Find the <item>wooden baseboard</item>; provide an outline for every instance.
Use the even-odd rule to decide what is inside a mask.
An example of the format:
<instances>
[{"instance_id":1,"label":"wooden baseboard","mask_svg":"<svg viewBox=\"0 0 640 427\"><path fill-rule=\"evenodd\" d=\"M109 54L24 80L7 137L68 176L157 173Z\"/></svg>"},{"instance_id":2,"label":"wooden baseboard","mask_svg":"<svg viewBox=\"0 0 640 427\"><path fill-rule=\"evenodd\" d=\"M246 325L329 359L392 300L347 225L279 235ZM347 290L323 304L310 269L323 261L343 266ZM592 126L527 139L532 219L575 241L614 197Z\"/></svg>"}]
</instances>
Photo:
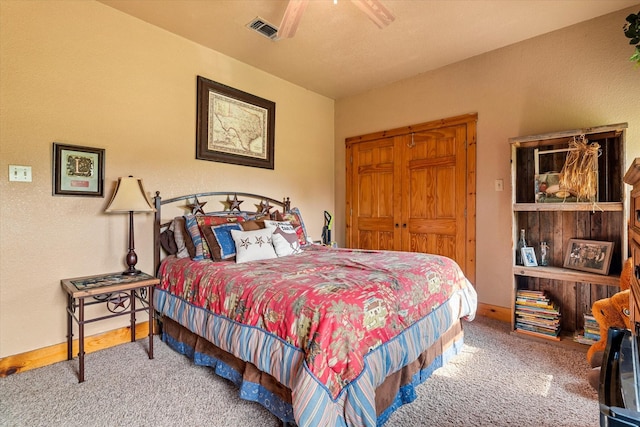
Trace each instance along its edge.
<instances>
[{"instance_id":1,"label":"wooden baseboard","mask_svg":"<svg viewBox=\"0 0 640 427\"><path fill-rule=\"evenodd\" d=\"M510 308L480 303L479 302L477 310L477 315L490 318L508 323L510 323L512 318L512 313Z\"/></svg>"},{"instance_id":2,"label":"wooden baseboard","mask_svg":"<svg viewBox=\"0 0 640 427\"><path fill-rule=\"evenodd\" d=\"M45 366L62 361L67 360L67 347L66 342L47 347L7 357L0 359L0 378L17 373ZM125 327L89 337L85 338L85 353L90 353L125 343L130 342L130 327ZM487 317L506 322L511 322L511 310L507 308L479 303L476 315ZM148 334L148 322L142 322L136 325L136 339L146 338ZM72 354L77 358L78 348L78 340L74 340Z\"/></svg>"},{"instance_id":3,"label":"wooden baseboard","mask_svg":"<svg viewBox=\"0 0 640 427\"><path fill-rule=\"evenodd\" d=\"M0 377L5 377L17 373L45 366L62 361L67 360L67 342L15 355L10 356L0 359ZM90 353L132 341L131 340L130 327L124 327L119 329L106 332L101 334L85 337L85 353ZM149 332L149 321L136 324L136 340L146 338ZM73 347L72 354L77 358L78 348L78 340L73 340Z\"/></svg>"}]
</instances>

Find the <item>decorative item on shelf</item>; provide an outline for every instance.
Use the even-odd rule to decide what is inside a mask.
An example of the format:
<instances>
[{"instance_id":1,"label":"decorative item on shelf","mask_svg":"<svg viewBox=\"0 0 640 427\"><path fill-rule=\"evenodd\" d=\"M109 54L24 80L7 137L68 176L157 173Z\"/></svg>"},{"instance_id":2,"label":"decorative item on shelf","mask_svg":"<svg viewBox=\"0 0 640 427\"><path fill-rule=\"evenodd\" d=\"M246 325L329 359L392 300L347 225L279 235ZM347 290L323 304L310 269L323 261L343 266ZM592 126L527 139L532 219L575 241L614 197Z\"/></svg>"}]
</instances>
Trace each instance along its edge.
<instances>
[{"instance_id":1,"label":"decorative item on shelf","mask_svg":"<svg viewBox=\"0 0 640 427\"><path fill-rule=\"evenodd\" d=\"M535 252L533 247L523 247L521 250L522 258L524 266L531 267L539 266L538 265Z\"/></svg>"},{"instance_id":2,"label":"decorative item on shelf","mask_svg":"<svg viewBox=\"0 0 640 427\"><path fill-rule=\"evenodd\" d=\"M548 266L548 262L549 246L546 241L544 241L540 243L540 266Z\"/></svg>"},{"instance_id":3,"label":"decorative item on shelf","mask_svg":"<svg viewBox=\"0 0 640 427\"><path fill-rule=\"evenodd\" d=\"M578 201L575 192L565 187L561 186L561 174L557 172L548 172L540 174L536 174L534 182L535 188L535 203L553 203L574 202Z\"/></svg>"},{"instance_id":4,"label":"decorative item on shelf","mask_svg":"<svg viewBox=\"0 0 640 427\"><path fill-rule=\"evenodd\" d=\"M560 175L560 187L570 189L574 191L578 201L586 201L595 203L598 186L598 157L600 154L600 145L597 143L590 143L584 135L572 138L569 142L569 151Z\"/></svg>"},{"instance_id":5,"label":"decorative item on shelf","mask_svg":"<svg viewBox=\"0 0 640 427\"><path fill-rule=\"evenodd\" d=\"M141 272L135 268L137 261L137 256L134 249L134 236L133 213L144 212L155 212L152 202L148 198L144 189L141 179L130 176L119 178L113 195L105 211L108 213L129 213L129 247L126 262L129 268L121 273L124 275L137 275Z\"/></svg>"},{"instance_id":6,"label":"decorative item on shelf","mask_svg":"<svg viewBox=\"0 0 640 427\"><path fill-rule=\"evenodd\" d=\"M520 236L517 244L516 251L516 265L523 265L522 249L527 247L526 241L525 238L525 230L521 228L520 232Z\"/></svg>"},{"instance_id":7,"label":"decorative item on shelf","mask_svg":"<svg viewBox=\"0 0 640 427\"><path fill-rule=\"evenodd\" d=\"M535 170L534 183L535 203L541 203L590 202L595 203L597 199L598 187L598 157L600 153L600 145L594 142L590 144L584 135L571 137L567 144L567 148L544 150L535 149L534 166ZM567 153L561 172L553 171L539 172L541 162L540 157L544 155L556 155L560 153Z\"/></svg>"},{"instance_id":8,"label":"decorative item on shelf","mask_svg":"<svg viewBox=\"0 0 640 427\"><path fill-rule=\"evenodd\" d=\"M585 240L577 239L570 239L567 244L565 259L563 266L566 268L591 272L604 275L608 275L612 255L614 242Z\"/></svg>"}]
</instances>

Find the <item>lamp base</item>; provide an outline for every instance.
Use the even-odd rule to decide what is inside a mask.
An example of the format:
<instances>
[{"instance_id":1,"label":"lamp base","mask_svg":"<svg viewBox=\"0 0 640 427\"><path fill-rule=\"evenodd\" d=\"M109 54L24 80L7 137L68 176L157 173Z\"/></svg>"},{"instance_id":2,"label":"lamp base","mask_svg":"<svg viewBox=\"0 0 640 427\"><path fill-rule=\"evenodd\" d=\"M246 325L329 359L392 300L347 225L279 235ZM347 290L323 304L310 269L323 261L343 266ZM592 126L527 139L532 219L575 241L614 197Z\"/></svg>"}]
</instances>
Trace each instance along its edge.
<instances>
[{"instance_id":1,"label":"lamp base","mask_svg":"<svg viewBox=\"0 0 640 427\"><path fill-rule=\"evenodd\" d=\"M131 237L130 243L129 250L126 256L126 261L128 268L121 274L130 276L137 275L141 273L141 271L136 269L135 266L137 263L137 256L133 247L133 240ZM133 234L133 229L130 230L130 236L134 235Z\"/></svg>"}]
</instances>

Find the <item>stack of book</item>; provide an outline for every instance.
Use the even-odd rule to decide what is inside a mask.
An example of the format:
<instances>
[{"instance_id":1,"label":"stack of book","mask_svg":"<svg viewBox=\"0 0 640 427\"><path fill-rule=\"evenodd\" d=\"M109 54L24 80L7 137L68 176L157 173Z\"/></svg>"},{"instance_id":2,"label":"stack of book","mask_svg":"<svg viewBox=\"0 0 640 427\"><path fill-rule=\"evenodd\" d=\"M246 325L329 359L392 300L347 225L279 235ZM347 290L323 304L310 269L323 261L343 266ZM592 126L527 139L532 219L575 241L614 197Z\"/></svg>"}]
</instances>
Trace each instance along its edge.
<instances>
[{"instance_id":1,"label":"stack of book","mask_svg":"<svg viewBox=\"0 0 640 427\"><path fill-rule=\"evenodd\" d=\"M559 308L554 302L550 300L546 292L533 290L518 290L516 296L516 319L515 326L517 332L552 340L559 341L560 325L560 318L561 316Z\"/></svg>"},{"instance_id":2,"label":"stack of book","mask_svg":"<svg viewBox=\"0 0 640 427\"><path fill-rule=\"evenodd\" d=\"M600 329L598 324L593 315L589 313L584 313L584 330L582 334L578 333L573 337L575 341L583 344L592 345L600 340Z\"/></svg>"}]
</instances>

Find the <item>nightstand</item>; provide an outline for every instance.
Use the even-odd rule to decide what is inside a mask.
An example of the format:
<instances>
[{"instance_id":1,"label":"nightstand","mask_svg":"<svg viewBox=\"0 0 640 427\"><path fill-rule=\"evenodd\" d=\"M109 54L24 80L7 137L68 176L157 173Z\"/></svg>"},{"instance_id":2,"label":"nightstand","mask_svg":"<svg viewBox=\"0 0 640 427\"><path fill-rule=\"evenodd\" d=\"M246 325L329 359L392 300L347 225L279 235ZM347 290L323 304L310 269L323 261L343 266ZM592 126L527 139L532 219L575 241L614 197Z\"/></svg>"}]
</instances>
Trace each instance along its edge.
<instances>
[{"instance_id":1,"label":"nightstand","mask_svg":"<svg viewBox=\"0 0 640 427\"><path fill-rule=\"evenodd\" d=\"M159 284L159 280L153 276L143 273L136 275L125 275L121 273L112 273L81 277L61 280L61 285L67 294L67 360L72 360L73 320L78 324L78 331L79 345L78 349L79 369L78 378L80 383L84 381L84 325L89 323L129 314L131 327L131 342L135 341L136 312L148 311L149 327L149 347L148 351L149 359L153 359L153 290L155 285ZM85 319L85 305L106 304L108 310L111 314L89 319ZM141 303L141 308L136 308L136 300Z\"/></svg>"}]
</instances>

